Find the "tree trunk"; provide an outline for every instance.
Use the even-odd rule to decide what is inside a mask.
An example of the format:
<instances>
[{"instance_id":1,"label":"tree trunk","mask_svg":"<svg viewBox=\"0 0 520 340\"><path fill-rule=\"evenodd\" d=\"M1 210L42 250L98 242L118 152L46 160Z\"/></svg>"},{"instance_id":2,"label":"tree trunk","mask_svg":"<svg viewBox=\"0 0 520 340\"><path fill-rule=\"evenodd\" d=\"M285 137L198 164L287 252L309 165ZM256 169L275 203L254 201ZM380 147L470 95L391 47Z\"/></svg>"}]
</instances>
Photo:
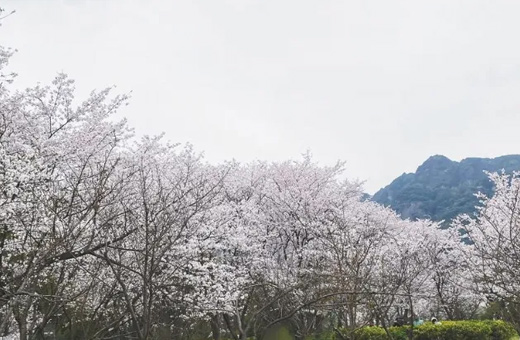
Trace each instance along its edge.
<instances>
[{"instance_id":1,"label":"tree trunk","mask_svg":"<svg viewBox=\"0 0 520 340\"><path fill-rule=\"evenodd\" d=\"M25 317L21 317L21 318L16 317L17 325L18 323L19 336L19 340L28 340L28 334L27 321Z\"/></svg>"},{"instance_id":2,"label":"tree trunk","mask_svg":"<svg viewBox=\"0 0 520 340\"><path fill-rule=\"evenodd\" d=\"M19 334L20 335L19 340L28 340L29 333L28 330L28 324L27 319L29 311L31 305L31 301L24 300L23 302L18 302L13 308L13 314L18 326Z\"/></svg>"},{"instance_id":3,"label":"tree trunk","mask_svg":"<svg viewBox=\"0 0 520 340\"><path fill-rule=\"evenodd\" d=\"M220 322L219 314L217 314L211 316L210 324L211 326L212 336L213 340L220 340L221 335Z\"/></svg>"},{"instance_id":4,"label":"tree trunk","mask_svg":"<svg viewBox=\"0 0 520 340\"><path fill-rule=\"evenodd\" d=\"M410 295L408 296L409 300L410 316L409 324L410 326L408 337L411 340L413 339L414 323L415 315L414 317L413 303L412 296Z\"/></svg>"}]
</instances>

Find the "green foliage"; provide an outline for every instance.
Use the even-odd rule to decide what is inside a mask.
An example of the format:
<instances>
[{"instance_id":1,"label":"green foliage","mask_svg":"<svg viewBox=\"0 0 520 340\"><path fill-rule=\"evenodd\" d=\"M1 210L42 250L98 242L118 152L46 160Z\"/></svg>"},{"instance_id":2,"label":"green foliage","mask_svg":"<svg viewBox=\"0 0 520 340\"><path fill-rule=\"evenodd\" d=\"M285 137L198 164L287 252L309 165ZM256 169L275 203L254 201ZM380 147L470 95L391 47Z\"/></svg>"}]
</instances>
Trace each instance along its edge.
<instances>
[{"instance_id":1,"label":"green foliage","mask_svg":"<svg viewBox=\"0 0 520 340\"><path fill-rule=\"evenodd\" d=\"M479 321L447 321L440 324L434 324L428 323L417 328L414 333L414 340L435 340L439 339L456 340L488 340L492 339L492 329L490 325ZM508 338L503 340L510 340Z\"/></svg>"},{"instance_id":2,"label":"green foliage","mask_svg":"<svg viewBox=\"0 0 520 340\"><path fill-rule=\"evenodd\" d=\"M328 332L323 332L319 334L305 337L305 340L342 340L338 338L335 333L331 331L326 331Z\"/></svg>"},{"instance_id":3,"label":"green foliage","mask_svg":"<svg viewBox=\"0 0 520 340\"><path fill-rule=\"evenodd\" d=\"M294 338L290 333L287 327L281 326L283 327L277 327L270 330L266 333L263 339L264 340L293 340Z\"/></svg>"},{"instance_id":4,"label":"green foliage","mask_svg":"<svg viewBox=\"0 0 520 340\"><path fill-rule=\"evenodd\" d=\"M491 328L492 332L492 340L510 339L517 338L518 336L517 332L511 324L500 320L493 321L491 320L486 320L482 323L488 324Z\"/></svg>"},{"instance_id":5,"label":"green foliage","mask_svg":"<svg viewBox=\"0 0 520 340\"><path fill-rule=\"evenodd\" d=\"M364 327L359 329L354 332L354 339L359 340L385 340L389 339L388 335L384 329L380 327ZM409 326L403 326L401 327L392 327L388 328L388 331L394 340L408 340L407 333L408 329L409 331Z\"/></svg>"},{"instance_id":6,"label":"green foliage","mask_svg":"<svg viewBox=\"0 0 520 340\"><path fill-rule=\"evenodd\" d=\"M475 320L467 321L445 321L440 324L427 323L413 328L413 340L437 340L441 339L446 340L509 340L518 339L518 335L512 325L500 320L495 321L490 320L479 321ZM386 340L390 339L385 330L381 327L363 327L355 331L353 336L349 336L346 330L342 332L344 339L363 340ZM409 332L411 331L410 326L404 326L400 327L390 327L388 330L393 340L407 340ZM339 336L327 338L327 340L341 340ZM311 340L316 340L319 338L315 338Z\"/></svg>"},{"instance_id":7,"label":"green foliage","mask_svg":"<svg viewBox=\"0 0 520 340\"><path fill-rule=\"evenodd\" d=\"M493 319L498 318L507 322L511 322L515 327L516 329L520 329L520 304L516 299L508 300L497 299L495 302L489 303L485 310L481 315L480 318L484 320L489 319Z\"/></svg>"}]
</instances>

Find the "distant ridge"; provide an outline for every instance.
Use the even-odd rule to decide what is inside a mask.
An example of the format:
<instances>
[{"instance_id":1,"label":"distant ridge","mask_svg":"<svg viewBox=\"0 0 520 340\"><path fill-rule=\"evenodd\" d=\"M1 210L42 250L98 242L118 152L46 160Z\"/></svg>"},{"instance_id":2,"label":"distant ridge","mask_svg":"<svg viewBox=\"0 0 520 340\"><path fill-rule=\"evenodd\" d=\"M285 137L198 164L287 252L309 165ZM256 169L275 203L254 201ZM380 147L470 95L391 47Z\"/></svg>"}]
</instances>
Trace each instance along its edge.
<instances>
[{"instance_id":1,"label":"distant ridge","mask_svg":"<svg viewBox=\"0 0 520 340\"><path fill-rule=\"evenodd\" d=\"M484 171L494 172L504 170L508 173L515 171L520 171L520 155L508 155L495 158L466 158L459 162L453 161L442 155L435 155L430 157L418 167L415 173L404 173L374 195L372 200L394 209L404 218L416 219L421 218L429 218L436 221L443 220L447 223L453 218L462 213L473 213L478 202L474 194L479 191L489 195L493 193L493 188Z\"/></svg>"}]
</instances>

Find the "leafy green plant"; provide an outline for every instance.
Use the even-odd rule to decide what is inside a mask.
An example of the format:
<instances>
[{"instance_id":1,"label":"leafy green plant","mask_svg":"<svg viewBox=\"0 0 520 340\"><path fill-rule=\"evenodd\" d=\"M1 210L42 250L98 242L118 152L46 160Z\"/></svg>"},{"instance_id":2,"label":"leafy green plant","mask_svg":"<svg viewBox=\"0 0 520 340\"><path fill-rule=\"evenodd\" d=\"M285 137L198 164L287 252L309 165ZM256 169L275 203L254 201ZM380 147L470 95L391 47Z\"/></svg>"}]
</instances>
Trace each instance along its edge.
<instances>
[{"instance_id":1,"label":"leafy green plant","mask_svg":"<svg viewBox=\"0 0 520 340\"><path fill-rule=\"evenodd\" d=\"M508 323L501 320L491 321L492 320L481 321L486 324L487 324L491 327L492 333L492 340L512 339L519 336L512 325Z\"/></svg>"},{"instance_id":2,"label":"leafy green plant","mask_svg":"<svg viewBox=\"0 0 520 340\"><path fill-rule=\"evenodd\" d=\"M517 333L511 324L500 320L486 320L482 321L474 320L468 320L466 321L445 321L439 324L426 323L413 329L413 339L416 340L518 340L519 338ZM355 331L352 337L345 337L349 339L360 340L386 340L391 339L382 327L364 327ZM407 340L410 329L409 325L399 327L391 327L387 329L393 340Z\"/></svg>"}]
</instances>

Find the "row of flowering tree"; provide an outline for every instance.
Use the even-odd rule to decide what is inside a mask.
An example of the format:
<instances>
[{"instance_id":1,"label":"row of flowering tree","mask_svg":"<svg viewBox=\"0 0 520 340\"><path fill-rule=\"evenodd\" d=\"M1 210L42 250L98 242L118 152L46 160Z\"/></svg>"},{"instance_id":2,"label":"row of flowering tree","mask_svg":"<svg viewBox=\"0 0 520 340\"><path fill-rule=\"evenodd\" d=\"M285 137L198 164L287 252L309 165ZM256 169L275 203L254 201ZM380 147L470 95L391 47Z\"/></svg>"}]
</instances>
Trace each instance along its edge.
<instances>
[{"instance_id":1,"label":"row of flowering tree","mask_svg":"<svg viewBox=\"0 0 520 340\"><path fill-rule=\"evenodd\" d=\"M16 92L10 88L12 77L4 71L12 51L0 48L0 288L0 336L15 333L22 339L42 339L49 335L66 339L159 339L173 336L187 340L205 337L243 339L254 336L260 339L266 331L280 324L288 325L299 338L327 329L354 329L373 323L388 328L400 314L443 315L448 318L465 318L473 316L484 296L497 296L511 304L519 300L520 286L518 279L518 196L520 181L517 176L492 175L498 190L494 198L484 198L479 218L461 217L451 229L442 229L435 222L403 220L389 209L363 199L361 185L342 179L343 163L328 167L319 166L306 154L301 160L275 163L257 162L245 165L232 162L219 165L208 165L192 148L168 144L159 137L147 137L137 141L124 120L118 121L113 114L127 103L127 96L112 96L110 89L94 92L82 102L74 98L74 82L61 73L51 84ZM470 241L460 243L462 228Z\"/></svg>"}]
</instances>

